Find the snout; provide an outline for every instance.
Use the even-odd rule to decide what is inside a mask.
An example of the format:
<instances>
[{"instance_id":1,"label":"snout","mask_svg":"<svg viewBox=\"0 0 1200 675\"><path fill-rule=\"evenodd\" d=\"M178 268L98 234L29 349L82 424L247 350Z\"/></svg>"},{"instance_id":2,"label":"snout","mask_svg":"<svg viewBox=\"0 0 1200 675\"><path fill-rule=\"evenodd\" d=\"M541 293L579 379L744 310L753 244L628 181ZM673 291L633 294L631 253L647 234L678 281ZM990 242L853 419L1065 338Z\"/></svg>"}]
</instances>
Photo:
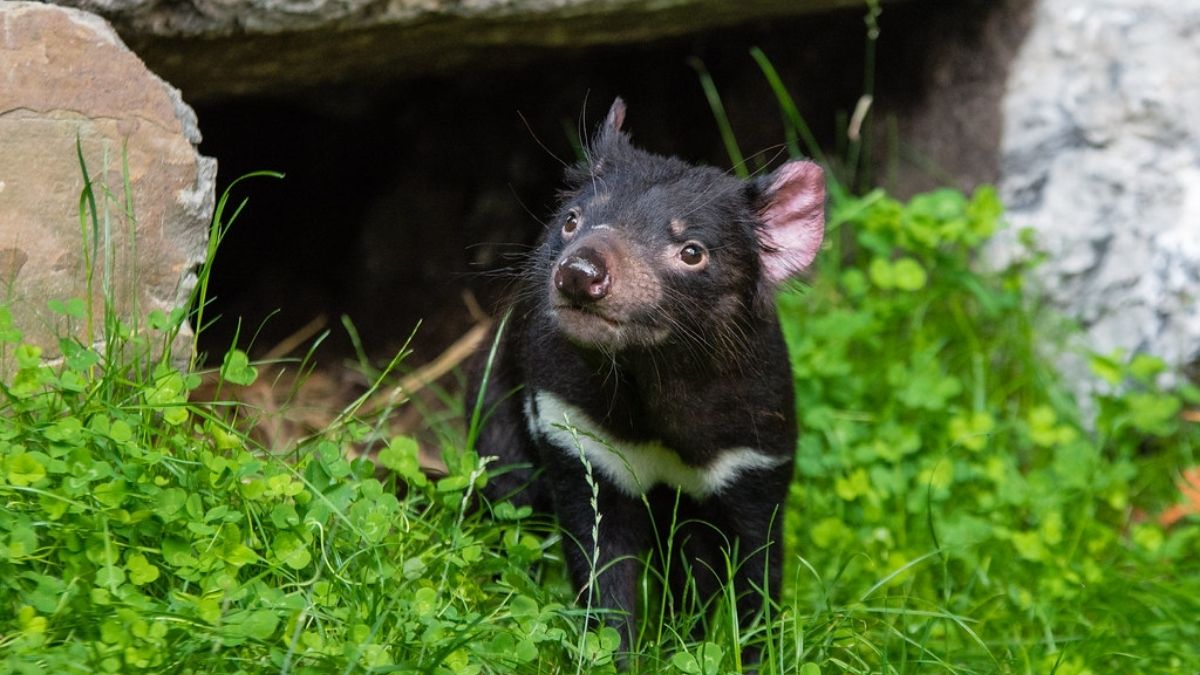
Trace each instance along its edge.
<instances>
[{"instance_id":1,"label":"snout","mask_svg":"<svg viewBox=\"0 0 1200 675\"><path fill-rule=\"evenodd\" d=\"M561 254L553 266L547 289L552 316L559 331L571 342L583 348L603 348L612 352L635 345L647 346L660 343L669 336L669 331L652 318L660 314L661 284L653 268L654 261L646 252L620 234L608 229L574 241Z\"/></svg>"},{"instance_id":2,"label":"snout","mask_svg":"<svg viewBox=\"0 0 1200 675\"><path fill-rule=\"evenodd\" d=\"M608 264L603 254L593 247L582 247L562 258L557 265L554 274L554 286L564 298L575 304L589 304L605 298L611 289L611 277Z\"/></svg>"}]
</instances>

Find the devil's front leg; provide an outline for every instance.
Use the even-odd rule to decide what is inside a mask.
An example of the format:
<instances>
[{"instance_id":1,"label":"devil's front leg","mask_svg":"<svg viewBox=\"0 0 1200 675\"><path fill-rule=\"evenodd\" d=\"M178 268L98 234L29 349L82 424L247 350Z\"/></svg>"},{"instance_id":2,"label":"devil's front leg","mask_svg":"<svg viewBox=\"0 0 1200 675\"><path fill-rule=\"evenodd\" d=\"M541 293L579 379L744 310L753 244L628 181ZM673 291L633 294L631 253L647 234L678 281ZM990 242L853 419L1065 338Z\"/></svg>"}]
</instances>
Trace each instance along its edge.
<instances>
[{"instance_id":1,"label":"devil's front leg","mask_svg":"<svg viewBox=\"0 0 1200 675\"><path fill-rule=\"evenodd\" d=\"M725 489L717 498L725 530L735 551L736 569L733 580L739 618L743 626L748 626L763 609L765 601L779 602L782 579L783 555L782 528L783 514L791 471L790 463L786 466L762 472L756 471L747 473ZM759 649L748 649L743 652L743 662L753 663L758 660Z\"/></svg>"},{"instance_id":2,"label":"devil's front leg","mask_svg":"<svg viewBox=\"0 0 1200 675\"><path fill-rule=\"evenodd\" d=\"M497 341L495 328L489 335L488 344L495 342L496 350L490 369L487 362L488 348L478 351L469 367L470 377L464 402L468 421L474 420L478 431L475 447L480 457L494 457L489 467L489 482L482 492L493 503L507 499L519 506L530 505L541 511L549 510L549 498L540 482L536 446L529 433L523 409L522 377L516 359L518 350L510 344L512 339L511 332Z\"/></svg>"},{"instance_id":3,"label":"devil's front leg","mask_svg":"<svg viewBox=\"0 0 1200 675\"><path fill-rule=\"evenodd\" d=\"M605 623L618 631L621 641L620 652L628 653L632 648L638 617L636 604L638 579L642 569L642 557L648 549L652 538L650 520L645 504L639 499L625 494L602 476L593 474L590 478L581 457L549 444L545 450L553 459L544 459L556 513L564 538L563 548L566 564L581 605L603 612Z\"/></svg>"}]
</instances>

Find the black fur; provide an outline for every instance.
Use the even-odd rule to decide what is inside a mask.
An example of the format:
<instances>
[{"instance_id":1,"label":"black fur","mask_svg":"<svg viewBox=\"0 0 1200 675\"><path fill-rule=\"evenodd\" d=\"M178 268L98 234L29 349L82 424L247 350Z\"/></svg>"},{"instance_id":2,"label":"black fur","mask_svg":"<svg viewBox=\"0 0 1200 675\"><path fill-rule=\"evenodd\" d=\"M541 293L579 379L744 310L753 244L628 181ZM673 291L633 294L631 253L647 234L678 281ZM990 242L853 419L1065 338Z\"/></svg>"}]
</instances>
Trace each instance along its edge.
<instances>
[{"instance_id":1,"label":"black fur","mask_svg":"<svg viewBox=\"0 0 1200 675\"><path fill-rule=\"evenodd\" d=\"M725 555L734 561L739 614L747 621L761 610L763 594L777 599L781 582L781 512L791 475L797 433L789 362L774 309L774 284L764 282L764 210L771 208L771 177L744 182L718 170L652 154L633 147L620 128L625 109L619 98L590 148L588 161L570 169L558 212L521 279L484 397L487 418L477 443L480 455L499 457L493 468L517 465L517 469L493 476L484 492L491 501L508 498L555 514L564 532L566 564L577 590L588 584L593 562L601 573L593 606L615 611L610 616L628 650L634 633L639 560L649 551L671 571L668 577L678 603L690 578L702 602L712 598L727 580ZM577 450L558 447L530 430L525 408L536 406L529 394L547 391L583 411L612 438L630 442L660 442L691 467L706 467L726 449L749 447L779 460L776 467L746 471L719 492L698 500L661 483L645 494L650 508L597 471L593 479L599 484L599 560L593 561L591 490ZM558 264L586 241L602 248L613 275L612 296L585 306L554 290ZM650 271L660 286L657 294L617 286L639 265ZM617 319L632 337L594 339L594 333L608 334L592 312ZM702 269L672 257L691 241L707 250ZM674 560L663 560L672 522ZM467 400L473 405L480 385L477 371ZM587 329L568 332L562 314Z\"/></svg>"}]
</instances>

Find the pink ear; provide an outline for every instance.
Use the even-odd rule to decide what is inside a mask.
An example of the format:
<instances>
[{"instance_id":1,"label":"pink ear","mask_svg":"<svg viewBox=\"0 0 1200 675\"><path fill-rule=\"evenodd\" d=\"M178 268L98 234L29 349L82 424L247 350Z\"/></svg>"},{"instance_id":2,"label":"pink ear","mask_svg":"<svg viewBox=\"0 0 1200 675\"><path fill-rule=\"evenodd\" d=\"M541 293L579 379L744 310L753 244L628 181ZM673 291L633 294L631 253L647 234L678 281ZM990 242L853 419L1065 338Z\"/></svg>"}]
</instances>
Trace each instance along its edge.
<instances>
[{"instance_id":1,"label":"pink ear","mask_svg":"<svg viewBox=\"0 0 1200 675\"><path fill-rule=\"evenodd\" d=\"M605 131L620 132L624 120L626 109L625 103L621 97L616 97L613 102L607 115L604 124Z\"/></svg>"},{"instance_id":2,"label":"pink ear","mask_svg":"<svg viewBox=\"0 0 1200 675\"><path fill-rule=\"evenodd\" d=\"M816 164L806 161L792 161L783 165L764 181L769 184L760 199L760 216L764 225L759 231L762 264L764 277L770 284L777 285L806 268L815 258L823 238L825 189L823 170Z\"/></svg>"},{"instance_id":3,"label":"pink ear","mask_svg":"<svg viewBox=\"0 0 1200 675\"><path fill-rule=\"evenodd\" d=\"M615 147L628 142L628 137L621 129L625 118L626 108L623 98L615 98L605 119L593 138L588 168L591 175L595 176L605 171L608 156Z\"/></svg>"}]
</instances>

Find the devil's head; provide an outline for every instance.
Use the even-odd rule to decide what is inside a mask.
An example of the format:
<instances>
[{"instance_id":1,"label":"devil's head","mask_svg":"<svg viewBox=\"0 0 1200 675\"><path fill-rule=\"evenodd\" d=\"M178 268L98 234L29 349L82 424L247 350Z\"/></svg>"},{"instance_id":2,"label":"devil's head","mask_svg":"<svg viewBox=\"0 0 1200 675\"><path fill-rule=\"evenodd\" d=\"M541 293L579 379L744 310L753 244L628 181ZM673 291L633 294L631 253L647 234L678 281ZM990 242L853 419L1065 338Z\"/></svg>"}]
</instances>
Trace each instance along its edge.
<instances>
[{"instance_id":1,"label":"devil's head","mask_svg":"<svg viewBox=\"0 0 1200 675\"><path fill-rule=\"evenodd\" d=\"M621 128L625 112L624 102L617 98L588 149L586 161L569 170L560 208L537 254L535 272L547 301L544 305L563 334L578 346L611 352L676 344L722 346L753 320L768 317L774 310L773 295L779 284L806 268L815 256L823 237L825 192L822 168L808 161L789 161L769 175L743 181L711 167L695 167L677 159L655 155L635 148Z\"/></svg>"}]
</instances>

